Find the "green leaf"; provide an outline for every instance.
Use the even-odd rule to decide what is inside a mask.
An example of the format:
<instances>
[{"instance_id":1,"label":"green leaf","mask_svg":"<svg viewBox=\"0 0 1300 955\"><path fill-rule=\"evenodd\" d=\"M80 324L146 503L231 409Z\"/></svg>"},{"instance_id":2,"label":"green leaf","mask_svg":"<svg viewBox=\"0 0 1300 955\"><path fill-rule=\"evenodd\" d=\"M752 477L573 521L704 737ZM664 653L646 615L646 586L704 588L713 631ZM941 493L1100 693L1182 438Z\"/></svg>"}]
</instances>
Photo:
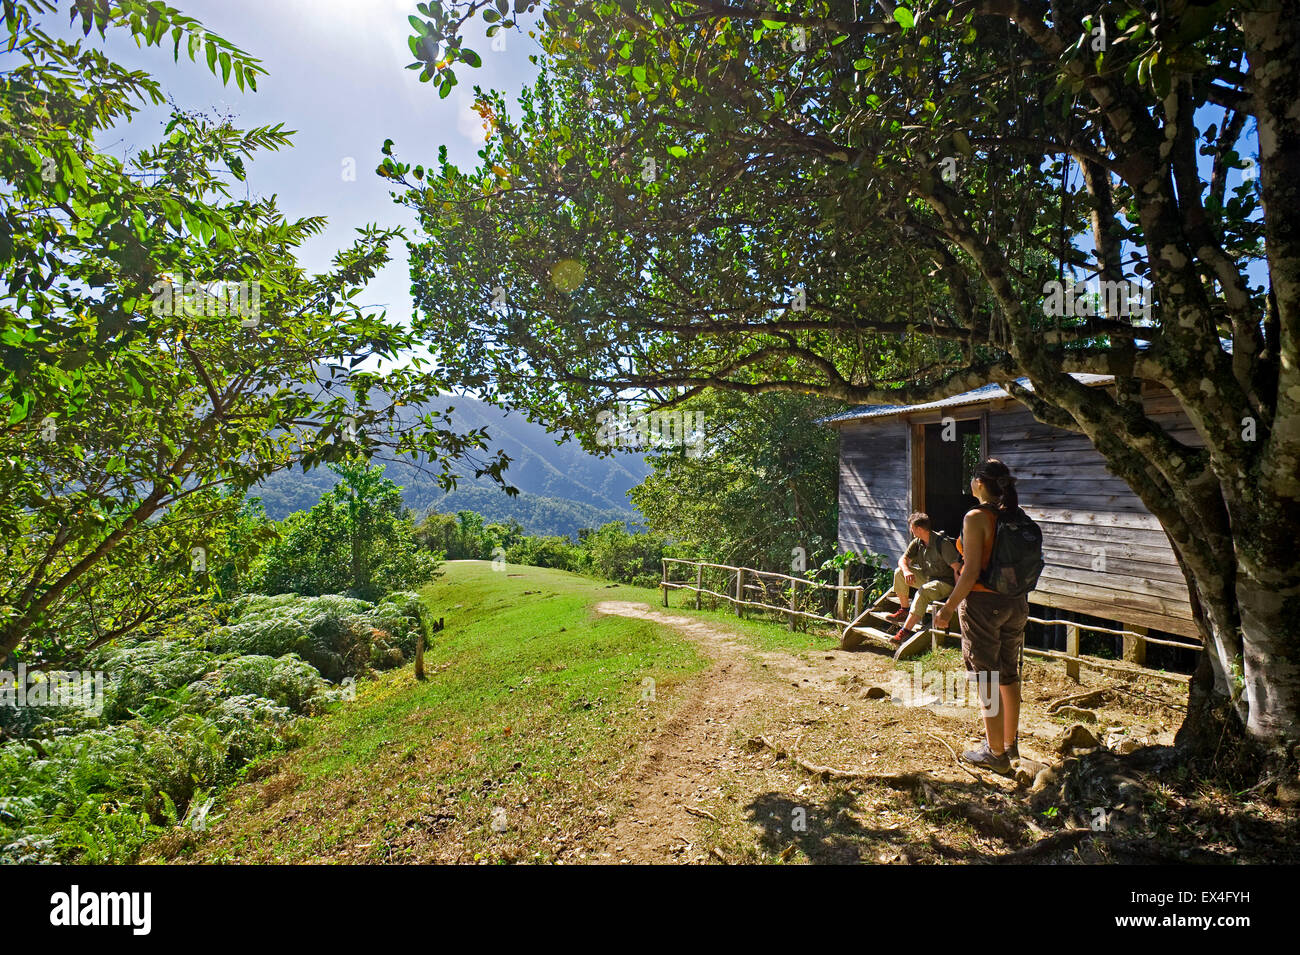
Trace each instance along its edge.
<instances>
[{"instance_id":1,"label":"green leaf","mask_svg":"<svg viewBox=\"0 0 1300 955\"><path fill-rule=\"evenodd\" d=\"M678 158L683 158L687 156L688 152L684 147L677 145L667 147L667 152L671 155Z\"/></svg>"},{"instance_id":2,"label":"green leaf","mask_svg":"<svg viewBox=\"0 0 1300 955\"><path fill-rule=\"evenodd\" d=\"M223 83L228 83L230 75L232 62L229 52L221 51L219 57L222 73Z\"/></svg>"},{"instance_id":3,"label":"green leaf","mask_svg":"<svg viewBox=\"0 0 1300 955\"><path fill-rule=\"evenodd\" d=\"M893 12L893 18L900 26L905 31L912 29L915 25L914 16L910 10L900 5L895 8Z\"/></svg>"}]
</instances>

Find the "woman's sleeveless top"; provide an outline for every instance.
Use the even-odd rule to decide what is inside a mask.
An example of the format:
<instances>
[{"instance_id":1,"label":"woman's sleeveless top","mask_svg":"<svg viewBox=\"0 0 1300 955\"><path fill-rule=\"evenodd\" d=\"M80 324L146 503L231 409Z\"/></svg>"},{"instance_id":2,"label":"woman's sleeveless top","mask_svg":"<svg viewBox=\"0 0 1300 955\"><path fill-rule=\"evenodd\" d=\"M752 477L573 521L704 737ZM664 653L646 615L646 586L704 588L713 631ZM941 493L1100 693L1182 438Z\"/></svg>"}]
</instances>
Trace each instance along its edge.
<instances>
[{"instance_id":1,"label":"woman's sleeveless top","mask_svg":"<svg viewBox=\"0 0 1300 955\"><path fill-rule=\"evenodd\" d=\"M991 557L997 520L996 513L983 505L976 509L989 516L989 529L986 535L980 565L981 573L987 568ZM978 582L972 587L972 592L982 592L991 593L996 592ZM957 542L958 550L965 560L965 548L960 536Z\"/></svg>"}]
</instances>

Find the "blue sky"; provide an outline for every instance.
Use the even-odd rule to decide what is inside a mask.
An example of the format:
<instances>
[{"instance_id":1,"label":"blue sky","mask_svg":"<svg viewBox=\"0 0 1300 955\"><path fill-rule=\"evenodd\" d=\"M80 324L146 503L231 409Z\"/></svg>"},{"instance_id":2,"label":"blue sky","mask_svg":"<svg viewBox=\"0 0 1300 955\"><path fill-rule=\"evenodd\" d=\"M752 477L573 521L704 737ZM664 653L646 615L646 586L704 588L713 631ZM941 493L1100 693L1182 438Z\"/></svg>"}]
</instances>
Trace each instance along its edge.
<instances>
[{"instance_id":1,"label":"blue sky","mask_svg":"<svg viewBox=\"0 0 1300 955\"><path fill-rule=\"evenodd\" d=\"M503 90L512 101L537 72L527 58L538 49L536 41L517 31L507 35L505 51L492 51L479 23L470 29L466 42L483 57L482 69L457 68L461 84L444 101L405 66L413 60L406 42L417 0L172 0L173 5L262 62L269 75L259 79L258 92L241 92L232 80L228 87L209 72L202 58L173 62L171 45L140 49L124 34L101 41L96 32L82 42L101 44L119 64L149 71L181 108L230 111L241 128L279 123L296 132L292 148L262 153L249 168L249 186L254 194L277 195L281 210L289 217L328 216L328 230L302 247L301 261L308 270L324 271L334 251L352 243L355 228L370 222L414 228L413 216L390 200L391 184L374 174L385 138L395 140L395 155L403 162L431 164L444 143L454 163L472 165L482 140L479 117L467 108L475 84ZM359 301L388 308L390 318L404 322L410 313L409 277L404 244L392 246L393 260ZM100 141L101 148L120 157L158 141L169 110L166 106L145 108ZM49 33L69 36L65 12L43 23ZM355 159L355 181L344 181L344 161Z\"/></svg>"}]
</instances>

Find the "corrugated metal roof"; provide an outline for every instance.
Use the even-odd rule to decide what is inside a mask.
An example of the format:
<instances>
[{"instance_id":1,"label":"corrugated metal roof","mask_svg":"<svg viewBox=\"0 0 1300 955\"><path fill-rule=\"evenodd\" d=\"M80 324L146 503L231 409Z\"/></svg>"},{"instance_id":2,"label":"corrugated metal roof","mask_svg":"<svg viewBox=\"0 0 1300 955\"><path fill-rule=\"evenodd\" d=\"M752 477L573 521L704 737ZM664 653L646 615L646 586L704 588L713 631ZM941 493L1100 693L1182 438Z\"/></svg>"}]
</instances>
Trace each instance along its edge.
<instances>
[{"instance_id":1,"label":"corrugated metal roof","mask_svg":"<svg viewBox=\"0 0 1300 955\"><path fill-rule=\"evenodd\" d=\"M820 423L833 425L852 420L882 417L981 403L1011 396L1001 385L992 383L976 389L935 401L912 405L868 405L855 408L819 419ZM1072 374L1075 379L1085 385L1097 385L1111 382L1114 376L1089 374ZM1027 378L1019 378L1016 382L1028 390L1033 390Z\"/></svg>"}]
</instances>

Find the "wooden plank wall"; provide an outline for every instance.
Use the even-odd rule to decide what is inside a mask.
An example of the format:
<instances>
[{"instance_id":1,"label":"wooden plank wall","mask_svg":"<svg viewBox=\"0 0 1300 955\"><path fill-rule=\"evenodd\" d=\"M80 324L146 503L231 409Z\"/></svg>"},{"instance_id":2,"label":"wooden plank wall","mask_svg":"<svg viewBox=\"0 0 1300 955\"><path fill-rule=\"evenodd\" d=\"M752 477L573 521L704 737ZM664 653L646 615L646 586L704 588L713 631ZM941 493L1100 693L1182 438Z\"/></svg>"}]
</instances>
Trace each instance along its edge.
<instances>
[{"instance_id":1,"label":"wooden plank wall","mask_svg":"<svg viewBox=\"0 0 1300 955\"><path fill-rule=\"evenodd\" d=\"M1044 527L1047 567L1030 602L1197 638L1184 582L1164 530L1127 485L1106 470L1104 460L1085 437L1040 423L1020 403L1007 398L988 407L988 453L1003 460L1016 477L1024 509ZM907 543L906 517L911 509L909 419L907 415L845 423L840 429L839 541L842 550L879 552L892 563ZM1199 438L1167 390L1152 390L1144 397L1149 414L1187 444L1200 444Z\"/></svg>"},{"instance_id":2,"label":"wooden plank wall","mask_svg":"<svg viewBox=\"0 0 1300 955\"><path fill-rule=\"evenodd\" d=\"M1023 507L1044 528L1046 568L1032 600L1037 603L1193 637L1199 636L1192 620L1185 582L1163 529L1125 482L1107 471L1104 460L1084 436L1043 425L1015 401L989 410L990 454L1004 461L1016 477ZM1186 443L1199 445L1200 439L1167 390L1145 396L1148 413Z\"/></svg>"},{"instance_id":3,"label":"wooden plank wall","mask_svg":"<svg viewBox=\"0 0 1300 955\"><path fill-rule=\"evenodd\" d=\"M841 551L870 552L884 555L892 565L910 540L907 525L909 510L909 460L908 425L901 416L847 423L840 428L839 483L839 540Z\"/></svg>"}]
</instances>

